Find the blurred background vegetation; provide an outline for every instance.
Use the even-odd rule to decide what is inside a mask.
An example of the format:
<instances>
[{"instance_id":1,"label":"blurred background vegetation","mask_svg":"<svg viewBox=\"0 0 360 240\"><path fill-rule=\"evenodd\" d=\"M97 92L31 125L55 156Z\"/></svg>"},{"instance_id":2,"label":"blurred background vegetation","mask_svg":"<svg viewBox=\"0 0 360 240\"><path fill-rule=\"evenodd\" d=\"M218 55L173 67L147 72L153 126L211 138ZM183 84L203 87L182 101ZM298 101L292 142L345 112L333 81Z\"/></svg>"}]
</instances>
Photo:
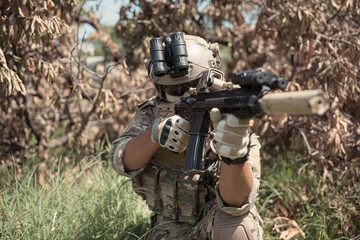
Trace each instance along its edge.
<instances>
[{"instance_id":1,"label":"blurred background vegetation","mask_svg":"<svg viewBox=\"0 0 360 240\"><path fill-rule=\"evenodd\" d=\"M156 93L147 75L143 60L149 57L149 41L152 37L165 36L177 31L200 36L211 42L219 42L222 52L222 68L229 80L233 72L261 67L289 80L287 91L321 88L329 94L332 108L323 116L267 116L262 119L258 133L262 138L263 179L258 205L265 222L266 239L359 239L360 225L359 205L360 131L360 4L358 0L299 1L256 0L252 1L140 1L15 0L0 2L0 193L1 238L74 238L78 239L101 238L146 238L149 228L148 211L130 190L128 182L115 174L108 164L110 144L126 126L136 105Z\"/></svg>"}]
</instances>

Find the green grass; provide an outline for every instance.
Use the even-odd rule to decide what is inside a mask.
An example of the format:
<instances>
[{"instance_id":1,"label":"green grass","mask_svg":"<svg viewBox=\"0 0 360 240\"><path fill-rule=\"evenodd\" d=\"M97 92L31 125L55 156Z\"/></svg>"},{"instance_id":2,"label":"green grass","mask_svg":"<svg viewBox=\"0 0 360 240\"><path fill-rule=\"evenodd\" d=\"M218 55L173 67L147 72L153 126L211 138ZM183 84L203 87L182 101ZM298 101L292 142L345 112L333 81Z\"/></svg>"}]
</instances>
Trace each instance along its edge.
<instances>
[{"instance_id":1,"label":"green grass","mask_svg":"<svg viewBox=\"0 0 360 240\"><path fill-rule=\"evenodd\" d=\"M126 178L118 176L108 162L101 159L108 159L108 154L101 153L84 158L82 161L72 164L69 158L74 153L68 153L42 164L34 164L35 159L30 159L15 171L14 162L0 166L0 239L147 239L150 227L150 212L145 203L132 190L130 181ZM359 239L360 227L359 207L360 199L360 187L358 181L353 181L354 169L359 168L358 164L352 169L344 169L342 176L336 176L335 172L329 171L328 177L322 181L323 172L315 161L301 160L301 156L291 153L285 153L267 150L262 160L263 172L257 207L264 222L264 239L280 239L280 235L290 228L288 226L279 227L280 222L273 221L278 217L286 217L296 222L301 230L305 233L305 238L298 234L291 239Z\"/></svg>"},{"instance_id":2,"label":"green grass","mask_svg":"<svg viewBox=\"0 0 360 240\"><path fill-rule=\"evenodd\" d=\"M260 214L265 220L264 228L265 232L264 239L279 239L279 235L289 227L282 228L278 231L274 230L275 223L274 220L277 217L286 217L295 221L305 234L304 238L300 234L296 235L297 239L352 239L360 236L360 219L359 210L360 198L359 183L355 180L352 174L354 169L344 169L343 175L335 176L335 172L329 170L327 178L322 179L324 172L315 161L303 160L300 156L290 152L280 154L277 152L273 152L268 160L262 160L263 170L262 183L260 188L258 206Z\"/></svg>"},{"instance_id":3,"label":"green grass","mask_svg":"<svg viewBox=\"0 0 360 240\"><path fill-rule=\"evenodd\" d=\"M131 184L129 180L123 177L119 177L107 163L100 160L100 156L92 156L85 159L76 166L70 165L62 167L62 158L44 173L44 165L37 165L25 173L21 181L18 181L13 166L1 167L0 171L1 175L0 216L0 239L145 239L150 226L149 217L150 213L146 205L131 189ZM47 179L43 186L40 185L41 179Z\"/></svg>"}]
</instances>

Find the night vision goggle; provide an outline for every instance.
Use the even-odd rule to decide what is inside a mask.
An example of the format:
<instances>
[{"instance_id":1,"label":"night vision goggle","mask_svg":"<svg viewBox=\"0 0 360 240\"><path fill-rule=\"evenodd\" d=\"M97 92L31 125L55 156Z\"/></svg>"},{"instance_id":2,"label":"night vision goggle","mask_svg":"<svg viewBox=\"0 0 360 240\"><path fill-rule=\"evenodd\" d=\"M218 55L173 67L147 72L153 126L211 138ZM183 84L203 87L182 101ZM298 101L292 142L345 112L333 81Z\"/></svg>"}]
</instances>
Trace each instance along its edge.
<instances>
[{"instance_id":1,"label":"night vision goggle","mask_svg":"<svg viewBox=\"0 0 360 240\"><path fill-rule=\"evenodd\" d=\"M188 74L189 67L188 56L185 42L183 33L179 32L174 32L170 37L166 36L163 40L160 38L154 38L150 40L150 49L151 59L153 67L153 72L156 77L162 77L169 74L171 78L176 78L184 76ZM164 44L162 43L164 39Z\"/></svg>"}]
</instances>

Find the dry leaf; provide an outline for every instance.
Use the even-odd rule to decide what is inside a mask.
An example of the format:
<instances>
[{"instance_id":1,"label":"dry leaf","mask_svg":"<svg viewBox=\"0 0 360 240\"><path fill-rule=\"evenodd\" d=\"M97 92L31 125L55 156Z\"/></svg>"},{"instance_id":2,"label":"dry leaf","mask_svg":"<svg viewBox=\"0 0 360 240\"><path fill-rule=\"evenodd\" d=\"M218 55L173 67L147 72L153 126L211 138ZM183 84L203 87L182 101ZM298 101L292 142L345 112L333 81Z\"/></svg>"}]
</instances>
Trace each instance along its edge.
<instances>
[{"instance_id":1,"label":"dry leaf","mask_svg":"<svg viewBox=\"0 0 360 240\"><path fill-rule=\"evenodd\" d=\"M289 240L293 238L296 235L300 233L302 237L306 238L305 237L305 234L301 229L296 222L296 221L290 219L286 217L278 217L273 220L274 222L274 228L276 232L280 233L280 239Z\"/></svg>"}]
</instances>

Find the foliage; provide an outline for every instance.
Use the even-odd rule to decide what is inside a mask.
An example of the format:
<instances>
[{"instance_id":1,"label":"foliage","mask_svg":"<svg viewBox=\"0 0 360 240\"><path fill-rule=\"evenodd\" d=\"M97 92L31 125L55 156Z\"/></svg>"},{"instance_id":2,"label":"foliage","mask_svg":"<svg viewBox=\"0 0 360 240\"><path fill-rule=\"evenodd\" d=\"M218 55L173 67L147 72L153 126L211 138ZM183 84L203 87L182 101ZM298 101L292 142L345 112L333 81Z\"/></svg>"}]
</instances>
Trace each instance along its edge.
<instances>
[{"instance_id":1,"label":"foliage","mask_svg":"<svg viewBox=\"0 0 360 240\"><path fill-rule=\"evenodd\" d=\"M145 202L133 192L129 180L118 176L107 163L101 159L108 155L103 152L96 155L90 155L83 159L77 164L71 164L69 157L73 154L67 151L61 153L55 162L36 164L35 156L30 157L20 173L16 171L16 163L0 166L0 173L2 177L0 181L0 239L114 239L147 239L150 227L150 213ZM345 239L356 238L360 230L360 225L357 209L360 203L360 189L358 185L352 194L343 192L342 186L347 179L332 181L319 175L315 162L308 162L299 154L268 148L263 156L263 175L257 204L260 214L264 221L264 239ZM353 169L346 169L343 174L349 175Z\"/></svg>"},{"instance_id":2,"label":"foliage","mask_svg":"<svg viewBox=\"0 0 360 240\"><path fill-rule=\"evenodd\" d=\"M258 132L262 136L263 146L295 150L305 155L305 163L315 168L317 173L313 177L322 183L337 184L339 197L336 206L351 209L351 202L345 196L356 196L358 189L360 150L360 104L360 5L358 0L306 1L278 1L274 0L236 1L149 1L143 0L131 1L120 9L120 19L112 32L102 26L92 10L84 11L83 6L85 1L18 0L0 2L0 159L3 166L15 161L20 172L28 151L37 156L37 161L56 162L57 158L52 155L52 149L71 148L84 155L100 151L117 137L127 124L136 104L154 94L155 90L147 78L147 72L143 63L149 56L149 38L156 36L165 36L177 31L200 36L212 42L219 42L231 57L225 57L223 68L229 80L233 72L261 67L291 81L286 91L305 89L322 88L328 93L331 101L331 110L323 116L267 116L263 119ZM97 67L94 71L86 67L87 46L96 44L101 45L111 61ZM80 35L79 27L85 24L92 26L96 32L86 38ZM323 197L325 202L332 196L320 193L313 198ZM308 193L306 188L294 188L301 195ZM280 211L282 217L293 218L296 214L287 215ZM331 236L338 237L346 233L339 231ZM348 218L353 219L356 214L350 212ZM349 221L339 219L347 226ZM351 233L355 228L348 227Z\"/></svg>"},{"instance_id":3,"label":"foliage","mask_svg":"<svg viewBox=\"0 0 360 240\"><path fill-rule=\"evenodd\" d=\"M1 2L1 72L1 113L3 117L0 123L2 132L1 147L14 151L36 146L41 150L68 144L73 147L87 151L94 151L99 148L99 140L106 140L106 134L111 141L123 128L133 108L134 100L144 100L155 91L148 91L138 97L134 94L141 87L152 88L145 76L144 59L149 56L148 41L150 37L167 35L174 31L180 31L201 36L210 41L216 41L230 48L232 62L226 59L228 78L232 72L260 67L264 68L290 80L288 91L313 88L322 88L329 93L332 104L331 111L323 117L309 117L269 116L264 119L260 133L269 144L275 139L282 142L283 147L300 150L311 156L315 155L326 162L328 158L336 163L324 165L337 165L340 160L358 159L360 155L358 110L359 106L359 61L359 4L352 0L323 2L313 1L247 1L241 2L205 1L173 2L151 1L132 1L120 9L120 18L115 27L117 38L112 32L101 26L92 10L86 11L75 1L60 2L56 5L51 1L16 0L13 4ZM82 52L91 43L101 44L114 60L114 65L99 66L96 73L85 67ZM81 39L78 35L80 24L90 24L96 32L86 39ZM63 129L58 139L54 139L55 129ZM245 19L251 16L256 20L250 26ZM113 40L121 41L121 46Z\"/></svg>"},{"instance_id":4,"label":"foliage","mask_svg":"<svg viewBox=\"0 0 360 240\"><path fill-rule=\"evenodd\" d=\"M285 152L273 148L271 149L266 149L262 157L262 164L264 168L259 195L258 207L260 214L264 219L264 232L271 235L265 239L270 239L270 236L278 236L282 239L293 239L293 237L303 239L346 239L356 237L360 230L359 214L357 208L360 203L360 189L356 184L354 189L350 189L348 181L352 181L347 176L354 174L355 168L360 168L359 163L350 169L343 169L342 178L327 177L319 173L317 161L307 161L300 155L293 152Z\"/></svg>"},{"instance_id":5,"label":"foliage","mask_svg":"<svg viewBox=\"0 0 360 240\"><path fill-rule=\"evenodd\" d=\"M0 196L0 239L145 239L148 233L150 225L150 213L145 202L132 191L129 179L118 176L112 168L102 161L99 154L86 157L78 165L71 164L65 155L48 167L46 163L35 164L28 162L24 168L22 180L19 181L14 164L0 168L1 176L0 183L1 189Z\"/></svg>"},{"instance_id":6,"label":"foliage","mask_svg":"<svg viewBox=\"0 0 360 240\"><path fill-rule=\"evenodd\" d=\"M154 90L144 81L146 72L143 66L130 76L128 72L124 52L132 53L132 49L122 50L117 43L113 42L110 34L104 31L99 22L92 11L82 11L82 7L85 2L80 5L76 0L70 1L58 1L56 5L50 0L46 1L34 0L16 0L11 3L7 1L0 1L0 111L1 118L0 123L0 156L3 162L8 160L10 152L15 158L17 162L23 162L24 151L35 148L38 152L40 161L48 158L47 150L67 145L84 152L94 152L102 148L108 139L113 139L125 126L136 103L140 99L132 91L145 86L145 90L139 90L140 98L143 92L149 92L153 94ZM102 45L112 55L113 63L98 67L95 72L86 67L83 50L91 42ZM90 24L97 31L87 39L82 39L79 35L79 28L81 24Z\"/></svg>"}]
</instances>

